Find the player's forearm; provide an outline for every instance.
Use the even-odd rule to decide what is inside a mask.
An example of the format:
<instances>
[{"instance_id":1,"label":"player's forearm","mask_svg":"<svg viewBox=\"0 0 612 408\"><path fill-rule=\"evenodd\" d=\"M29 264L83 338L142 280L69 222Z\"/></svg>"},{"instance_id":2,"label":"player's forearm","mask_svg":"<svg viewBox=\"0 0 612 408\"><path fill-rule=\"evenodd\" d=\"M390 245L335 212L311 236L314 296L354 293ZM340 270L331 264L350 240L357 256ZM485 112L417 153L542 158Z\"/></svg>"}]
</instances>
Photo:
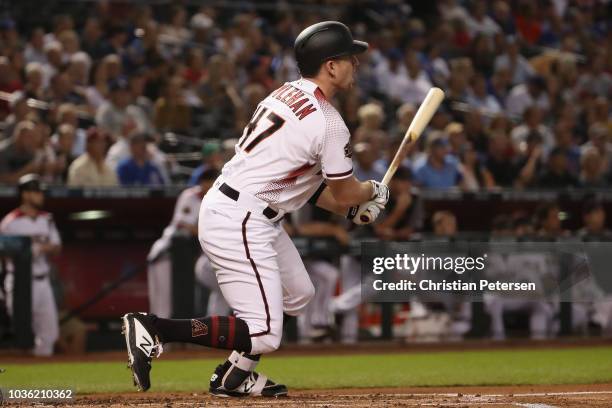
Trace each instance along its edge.
<instances>
[{"instance_id":1,"label":"player's forearm","mask_svg":"<svg viewBox=\"0 0 612 408\"><path fill-rule=\"evenodd\" d=\"M339 204L335 199L329 187L326 187L322 192L316 202L316 206L323 209L335 214L345 217L347 214L350 206Z\"/></svg>"},{"instance_id":2,"label":"player's forearm","mask_svg":"<svg viewBox=\"0 0 612 408\"><path fill-rule=\"evenodd\" d=\"M358 180L353 176L352 176L338 180L327 180L327 183L336 202L340 205L348 208L349 207L359 205L371 199L374 193L372 184L369 182L362 182Z\"/></svg>"}]
</instances>

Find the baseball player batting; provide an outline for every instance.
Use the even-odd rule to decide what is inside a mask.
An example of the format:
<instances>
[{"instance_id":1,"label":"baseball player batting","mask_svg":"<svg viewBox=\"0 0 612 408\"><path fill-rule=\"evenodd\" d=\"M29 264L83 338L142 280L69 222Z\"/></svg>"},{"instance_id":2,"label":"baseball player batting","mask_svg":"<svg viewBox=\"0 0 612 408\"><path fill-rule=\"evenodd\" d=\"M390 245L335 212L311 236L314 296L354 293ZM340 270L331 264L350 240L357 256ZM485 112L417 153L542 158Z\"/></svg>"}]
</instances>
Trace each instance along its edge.
<instances>
[{"instance_id":1,"label":"baseball player batting","mask_svg":"<svg viewBox=\"0 0 612 408\"><path fill-rule=\"evenodd\" d=\"M329 21L312 25L300 33L295 42L295 55L302 79L285 84L266 97L258 106L235 148L235 155L223 168L221 174L202 201L199 216L199 240L214 269L222 293L235 315L184 319L163 319L151 314L129 313L123 317L124 332L135 385L141 390L149 389L152 357L161 355L163 343L184 342L232 351L227 360L217 367L210 381L210 392L215 395L236 397L251 396L279 397L287 394L287 386L272 381L255 370L262 354L274 352L281 344L283 313L298 316L314 295L314 287L295 247L279 222L286 213L296 210L308 203L347 217L358 224L373 222L388 201L389 193L387 186L373 180L361 182L353 176L349 130L330 101L336 94L352 88L358 61L356 55L368 50L368 43L354 40L348 28L340 22Z\"/></svg>"}]
</instances>

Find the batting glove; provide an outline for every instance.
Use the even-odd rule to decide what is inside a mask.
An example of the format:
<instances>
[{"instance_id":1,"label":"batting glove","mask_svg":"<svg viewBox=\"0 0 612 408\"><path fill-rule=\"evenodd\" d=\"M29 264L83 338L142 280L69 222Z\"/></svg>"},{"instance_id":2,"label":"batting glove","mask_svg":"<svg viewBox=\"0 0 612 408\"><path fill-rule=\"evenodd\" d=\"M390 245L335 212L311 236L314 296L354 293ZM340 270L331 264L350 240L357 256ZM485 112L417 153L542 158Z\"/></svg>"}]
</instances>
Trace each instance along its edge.
<instances>
[{"instance_id":1,"label":"batting glove","mask_svg":"<svg viewBox=\"0 0 612 408\"><path fill-rule=\"evenodd\" d=\"M378 205L380 209L383 209L389 199L390 192L388 186L377 181L373 180L368 180L372 184L373 190L373 195L370 199Z\"/></svg>"},{"instance_id":2,"label":"batting glove","mask_svg":"<svg viewBox=\"0 0 612 408\"><path fill-rule=\"evenodd\" d=\"M374 201L368 201L358 206L350 207L347 217L349 219L354 223L358 225L364 225L369 224L374 222L384 207Z\"/></svg>"}]
</instances>

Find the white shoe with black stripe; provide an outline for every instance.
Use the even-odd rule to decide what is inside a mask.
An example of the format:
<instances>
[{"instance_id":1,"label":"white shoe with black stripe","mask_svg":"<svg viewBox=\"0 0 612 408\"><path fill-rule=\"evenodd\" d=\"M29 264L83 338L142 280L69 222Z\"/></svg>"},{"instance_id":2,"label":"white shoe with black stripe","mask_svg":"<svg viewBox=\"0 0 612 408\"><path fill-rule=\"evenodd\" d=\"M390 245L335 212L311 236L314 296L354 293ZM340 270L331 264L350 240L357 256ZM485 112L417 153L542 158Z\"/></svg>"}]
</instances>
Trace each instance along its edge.
<instances>
[{"instance_id":1,"label":"white shoe with black stripe","mask_svg":"<svg viewBox=\"0 0 612 408\"><path fill-rule=\"evenodd\" d=\"M152 357L159 357L163 350L162 345L156 332L151 323L151 315L144 313L129 313L123 316L123 333L125 337L128 354L128 366L132 372L135 386L141 391L147 391L150 387L150 374Z\"/></svg>"},{"instance_id":2,"label":"white shoe with black stripe","mask_svg":"<svg viewBox=\"0 0 612 408\"><path fill-rule=\"evenodd\" d=\"M264 375L253 371L258 361L252 361L240 353L234 351L225 363L217 367L211 378L209 391L212 395L222 397L245 397L252 396L275 397L282 397L287 396L288 392L287 387L282 384L277 384L270 380ZM231 385L232 381L228 378L235 374L239 375L233 377L234 383L237 378L241 379L241 383Z\"/></svg>"}]
</instances>

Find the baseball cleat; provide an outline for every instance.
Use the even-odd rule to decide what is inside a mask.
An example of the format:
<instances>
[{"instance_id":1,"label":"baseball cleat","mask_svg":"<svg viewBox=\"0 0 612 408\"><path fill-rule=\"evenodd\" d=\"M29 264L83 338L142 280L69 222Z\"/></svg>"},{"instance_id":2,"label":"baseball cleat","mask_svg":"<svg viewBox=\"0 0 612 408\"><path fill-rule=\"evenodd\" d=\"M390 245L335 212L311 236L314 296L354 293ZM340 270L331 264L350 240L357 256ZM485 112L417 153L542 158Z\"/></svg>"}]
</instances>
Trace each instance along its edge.
<instances>
[{"instance_id":1,"label":"baseball cleat","mask_svg":"<svg viewBox=\"0 0 612 408\"><path fill-rule=\"evenodd\" d=\"M251 372L245 380L237 388L230 390L225 389L222 385L222 379L227 367L219 364L211 378L209 391L212 395L220 397L246 397L251 396L274 397L283 397L287 396L288 390L286 386L281 384L277 384L270 380L265 375L255 372Z\"/></svg>"},{"instance_id":2,"label":"baseball cleat","mask_svg":"<svg viewBox=\"0 0 612 408\"><path fill-rule=\"evenodd\" d=\"M125 337L128 354L128 366L131 370L133 375L134 385L141 391L147 391L150 387L150 374L152 357L159 357L163 350L162 345L150 321L152 316L144 313L128 313L123 316L123 320L122 331Z\"/></svg>"}]
</instances>

